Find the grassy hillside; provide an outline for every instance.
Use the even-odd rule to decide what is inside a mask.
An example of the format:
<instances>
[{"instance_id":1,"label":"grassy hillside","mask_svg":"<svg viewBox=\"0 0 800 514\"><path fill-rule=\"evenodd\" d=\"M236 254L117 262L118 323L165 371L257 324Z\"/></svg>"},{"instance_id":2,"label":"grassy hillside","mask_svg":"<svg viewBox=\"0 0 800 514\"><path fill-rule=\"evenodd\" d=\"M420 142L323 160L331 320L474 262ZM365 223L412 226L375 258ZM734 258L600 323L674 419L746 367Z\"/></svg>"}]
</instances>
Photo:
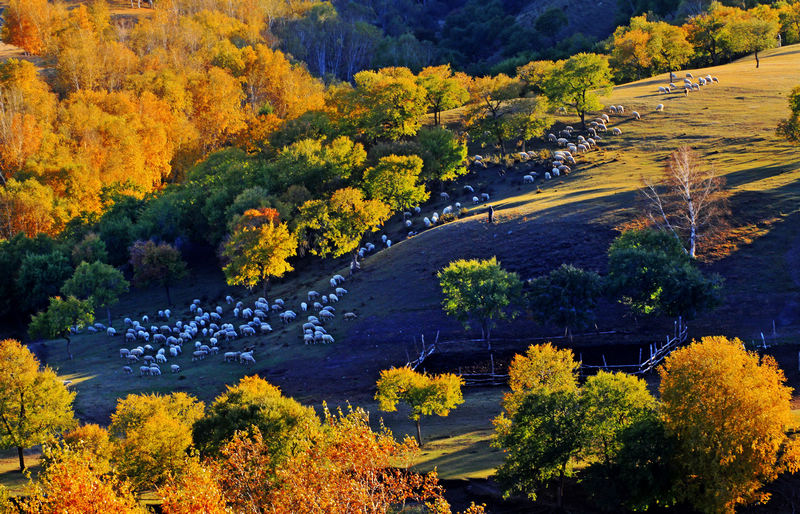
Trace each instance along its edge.
<instances>
[{"instance_id":1,"label":"grassy hillside","mask_svg":"<svg viewBox=\"0 0 800 514\"><path fill-rule=\"evenodd\" d=\"M498 256L504 266L528 278L546 272L564 262L604 272L606 250L618 226L634 217L639 178L659 173L669 152L683 144L691 145L726 177L731 194L732 227L729 239L714 252L705 267L726 277L726 302L718 311L690 323L690 337L716 333L756 340L760 332L771 333L773 319L781 341L796 342L800 320L800 151L774 137L774 126L787 115L786 94L800 82L800 46L772 50L764 56L759 70L750 58L717 68L691 70L696 76L711 73L721 81L688 96L656 94L657 86L667 83L666 75L618 87L605 103L625 105L625 115L612 117L611 125L622 129L622 136L604 136L600 150L584 155L571 175L531 186L522 184L525 164L501 177L493 168L473 173L448 188L454 199L471 207L471 195L461 194L464 183L489 194L499 222L490 226L478 206L472 215L402 241L406 229L395 218L385 232L396 243L363 261L363 270L343 285L350 291L337 306L337 319L328 326L337 341L332 345L303 345L298 321L284 328L275 315L269 320L276 332L266 337L242 339L228 345L233 349L255 344L256 366L223 363L221 354L193 363L189 344L177 362L183 372L153 377L125 376L118 350L125 342L99 334L78 336L73 343L74 361L65 360L64 342L54 341L36 347L40 355L74 385L78 416L105 422L118 397L129 393L187 391L207 401L243 375L257 373L281 387L288 394L310 404L353 402L375 411L371 397L379 370L402 363L419 349L422 334L427 341L463 337L462 327L442 315L435 272L455 258ZM487 448L492 418L499 410L500 390L468 390L467 403L444 420L430 420L422 426L433 442L424 454L425 467L439 466L444 477L486 476L499 461L499 454ZM612 342L645 343L662 338L669 325L663 321L634 324L617 305L603 304L598 329L619 331L620 336L575 338L578 346ZM213 261L178 287L173 296L177 304L173 316L188 318L188 304L197 297L207 306L224 305L225 294L243 295L226 287ZM318 263L273 287L269 298L281 297L296 311L310 288L327 293L329 277L336 272L345 273L341 263ZM166 304L161 290L132 292L114 309L118 331L123 316L153 315ZM498 345L501 352L524 350L531 338L554 336L560 331L522 319L499 327L498 335L522 340ZM411 433L412 428L402 412L383 417L398 433ZM424 207L423 217L442 209L447 203L439 201ZM358 312L358 320L346 324L340 315L348 310ZM793 382L797 380L796 359L786 373ZM634 109L643 115L638 122L628 114ZM236 322L225 304L226 321ZM459 347L449 344L448 351L457 356ZM574 117L558 120L578 126ZM654 112L658 103L665 104L665 112ZM422 229L421 217L416 217L415 229Z\"/></svg>"}]
</instances>

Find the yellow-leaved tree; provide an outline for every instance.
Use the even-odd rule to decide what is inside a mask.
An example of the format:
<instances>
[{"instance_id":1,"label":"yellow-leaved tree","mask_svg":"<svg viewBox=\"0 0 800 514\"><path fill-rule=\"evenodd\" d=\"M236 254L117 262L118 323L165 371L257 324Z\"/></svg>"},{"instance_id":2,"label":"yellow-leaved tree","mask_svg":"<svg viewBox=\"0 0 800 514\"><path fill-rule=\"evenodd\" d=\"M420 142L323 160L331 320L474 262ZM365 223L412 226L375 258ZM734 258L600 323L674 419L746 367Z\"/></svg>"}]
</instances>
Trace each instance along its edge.
<instances>
[{"instance_id":1,"label":"yellow-leaved tree","mask_svg":"<svg viewBox=\"0 0 800 514\"><path fill-rule=\"evenodd\" d=\"M785 431L796 423L791 410L791 388L786 386L784 374L773 358L746 351L741 340L716 336L705 338L673 353L660 368L662 411L667 432L676 438L678 445L676 461L683 471L685 498L701 511L733 513L737 505L766 500L769 496L760 488L784 471L796 471L798 467L798 445Z\"/></svg>"}]
</instances>

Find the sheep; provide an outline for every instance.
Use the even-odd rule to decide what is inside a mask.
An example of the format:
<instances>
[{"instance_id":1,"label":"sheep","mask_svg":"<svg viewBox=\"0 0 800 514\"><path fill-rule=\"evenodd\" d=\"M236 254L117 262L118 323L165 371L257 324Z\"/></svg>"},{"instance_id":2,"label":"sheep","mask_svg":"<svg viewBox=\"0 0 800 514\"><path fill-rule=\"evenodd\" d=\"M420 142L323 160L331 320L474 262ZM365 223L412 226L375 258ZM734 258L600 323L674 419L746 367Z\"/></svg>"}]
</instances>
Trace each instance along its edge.
<instances>
[{"instance_id":1,"label":"sheep","mask_svg":"<svg viewBox=\"0 0 800 514\"><path fill-rule=\"evenodd\" d=\"M255 329L249 326L247 326L239 330L243 337L244 336L254 336L256 333Z\"/></svg>"},{"instance_id":2,"label":"sheep","mask_svg":"<svg viewBox=\"0 0 800 514\"><path fill-rule=\"evenodd\" d=\"M303 337L304 341L304 344L309 344L314 342L314 338L313 334L308 333L304 333Z\"/></svg>"},{"instance_id":3,"label":"sheep","mask_svg":"<svg viewBox=\"0 0 800 514\"><path fill-rule=\"evenodd\" d=\"M612 130L612 133L615 135L621 135L622 131L618 127L614 127Z\"/></svg>"},{"instance_id":4,"label":"sheep","mask_svg":"<svg viewBox=\"0 0 800 514\"><path fill-rule=\"evenodd\" d=\"M305 302L301 302L300 306L302 311L305 312L308 310L308 304Z\"/></svg>"},{"instance_id":5,"label":"sheep","mask_svg":"<svg viewBox=\"0 0 800 514\"><path fill-rule=\"evenodd\" d=\"M620 114L624 113L624 107L622 105L618 105L617 108L618 113Z\"/></svg>"},{"instance_id":6,"label":"sheep","mask_svg":"<svg viewBox=\"0 0 800 514\"><path fill-rule=\"evenodd\" d=\"M637 120L640 120L641 118L640 114L636 111L632 111L632 113L633 117Z\"/></svg>"},{"instance_id":7,"label":"sheep","mask_svg":"<svg viewBox=\"0 0 800 514\"><path fill-rule=\"evenodd\" d=\"M413 224L411 220L406 220L404 224L405 224L406 228L408 228L412 227ZM332 288L333 286L333 281L332 283Z\"/></svg>"},{"instance_id":8,"label":"sheep","mask_svg":"<svg viewBox=\"0 0 800 514\"><path fill-rule=\"evenodd\" d=\"M259 327L261 333L265 333L272 332L273 329L272 328L268 323L261 323Z\"/></svg>"},{"instance_id":9,"label":"sheep","mask_svg":"<svg viewBox=\"0 0 800 514\"><path fill-rule=\"evenodd\" d=\"M228 295L227 295L225 299L227 304L231 305L234 301L234 299L232 296Z\"/></svg>"},{"instance_id":10,"label":"sheep","mask_svg":"<svg viewBox=\"0 0 800 514\"><path fill-rule=\"evenodd\" d=\"M613 105L612 105L608 107L610 112L616 114L617 112L617 107Z\"/></svg>"},{"instance_id":11,"label":"sheep","mask_svg":"<svg viewBox=\"0 0 800 514\"><path fill-rule=\"evenodd\" d=\"M161 369L156 366L151 366L150 369L150 375L153 376L160 376L161 374Z\"/></svg>"},{"instance_id":12,"label":"sheep","mask_svg":"<svg viewBox=\"0 0 800 514\"><path fill-rule=\"evenodd\" d=\"M658 104L655 110L658 111L662 111L662 113L664 109L664 105L662 104Z\"/></svg>"},{"instance_id":13,"label":"sheep","mask_svg":"<svg viewBox=\"0 0 800 514\"><path fill-rule=\"evenodd\" d=\"M338 296L342 296L348 293L349 292L345 289L340 287L337 287L335 291L335 294Z\"/></svg>"},{"instance_id":14,"label":"sheep","mask_svg":"<svg viewBox=\"0 0 800 514\"><path fill-rule=\"evenodd\" d=\"M346 312L345 314L344 312L343 319L346 321L348 321L356 319L358 317L356 313L352 312Z\"/></svg>"},{"instance_id":15,"label":"sheep","mask_svg":"<svg viewBox=\"0 0 800 514\"><path fill-rule=\"evenodd\" d=\"M145 316L142 316L142 323L147 324L149 323L149 317L147 315L143 315Z\"/></svg>"},{"instance_id":16,"label":"sheep","mask_svg":"<svg viewBox=\"0 0 800 514\"><path fill-rule=\"evenodd\" d=\"M481 193L481 195L480 196L482 201L489 201L490 199L490 197L488 193Z\"/></svg>"},{"instance_id":17,"label":"sheep","mask_svg":"<svg viewBox=\"0 0 800 514\"><path fill-rule=\"evenodd\" d=\"M280 311L284 309L282 305L276 303L271 306L271 310L276 311Z\"/></svg>"},{"instance_id":18,"label":"sheep","mask_svg":"<svg viewBox=\"0 0 800 514\"><path fill-rule=\"evenodd\" d=\"M224 358L224 362L228 362L235 361L239 358L240 352L225 352L223 356Z\"/></svg>"},{"instance_id":19,"label":"sheep","mask_svg":"<svg viewBox=\"0 0 800 514\"><path fill-rule=\"evenodd\" d=\"M150 375L151 369L149 366L145 366L143 365L139 367L140 372L140 376L149 375Z\"/></svg>"},{"instance_id":20,"label":"sheep","mask_svg":"<svg viewBox=\"0 0 800 514\"><path fill-rule=\"evenodd\" d=\"M527 184L528 183L532 184L533 182L534 184L534 177L531 175L524 175L523 178L523 183Z\"/></svg>"},{"instance_id":21,"label":"sheep","mask_svg":"<svg viewBox=\"0 0 800 514\"><path fill-rule=\"evenodd\" d=\"M551 179L551 175L550 172L545 172L544 176L545 180L549 180Z\"/></svg>"},{"instance_id":22,"label":"sheep","mask_svg":"<svg viewBox=\"0 0 800 514\"><path fill-rule=\"evenodd\" d=\"M132 321L131 318L127 317L125 319L124 317L124 322L125 326L129 326L132 325Z\"/></svg>"},{"instance_id":23,"label":"sheep","mask_svg":"<svg viewBox=\"0 0 800 514\"><path fill-rule=\"evenodd\" d=\"M120 348L119 353L120 351L120 358L127 358L130 353L130 352L128 349L124 348Z\"/></svg>"},{"instance_id":24,"label":"sheep","mask_svg":"<svg viewBox=\"0 0 800 514\"><path fill-rule=\"evenodd\" d=\"M440 194L440 198L444 200L448 200L450 199L450 195L448 193L444 192L443 192L441 193Z\"/></svg>"},{"instance_id":25,"label":"sheep","mask_svg":"<svg viewBox=\"0 0 800 514\"><path fill-rule=\"evenodd\" d=\"M247 364L255 364L256 362L251 352L244 352L246 353L242 353L239 357L240 361L240 363Z\"/></svg>"},{"instance_id":26,"label":"sheep","mask_svg":"<svg viewBox=\"0 0 800 514\"><path fill-rule=\"evenodd\" d=\"M547 137L548 138L548 142L555 143L557 142L557 138L555 134L550 133Z\"/></svg>"},{"instance_id":27,"label":"sheep","mask_svg":"<svg viewBox=\"0 0 800 514\"><path fill-rule=\"evenodd\" d=\"M416 214L420 214L421 210L421 207L417 206L413 208L414 213Z\"/></svg>"},{"instance_id":28,"label":"sheep","mask_svg":"<svg viewBox=\"0 0 800 514\"><path fill-rule=\"evenodd\" d=\"M253 315L253 310L249 308L245 308L241 313L242 318L244 319L248 319L252 317Z\"/></svg>"},{"instance_id":29,"label":"sheep","mask_svg":"<svg viewBox=\"0 0 800 514\"><path fill-rule=\"evenodd\" d=\"M127 358L126 357L128 363L138 362L139 360L138 356L131 354L132 355L128 355Z\"/></svg>"},{"instance_id":30,"label":"sheep","mask_svg":"<svg viewBox=\"0 0 800 514\"><path fill-rule=\"evenodd\" d=\"M202 350L198 350L193 352L192 362L193 361L202 360L207 356L207 352Z\"/></svg>"},{"instance_id":31,"label":"sheep","mask_svg":"<svg viewBox=\"0 0 800 514\"><path fill-rule=\"evenodd\" d=\"M391 247L392 243L391 239L386 241L386 246L387 248Z\"/></svg>"},{"instance_id":32,"label":"sheep","mask_svg":"<svg viewBox=\"0 0 800 514\"><path fill-rule=\"evenodd\" d=\"M566 146L568 142L568 140L564 138L559 138L557 141L558 145L562 147Z\"/></svg>"},{"instance_id":33,"label":"sheep","mask_svg":"<svg viewBox=\"0 0 800 514\"><path fill-rule=\"evenodd\" d=\"M123 372L126 374L132 374L132 368L129 366L123 366Z\"/></svg>"},{"instance_id":34,"label":"sheep","mask_svg":"<svg viewBox=\"0 0 800 514\"><path fill-rule=\"evenodd\" d=\"M329 301L333 303L335 303L339 301L339 299L337 295L333 293L331 293L327 296L329 296Z\"/></svg>"},{"instance_id":35,"label":"sheep","mask_svg":"<svg viewBox=\"0 0 800 514\"><path fill-rule=\"evenodd\" d=\"M713 77L712 75L712 82L717 83L719 83L719 81L717 77Z\"/></svg>"},{"instance_id":36,"label":"sheep","mask_svg":"<svg viewBox=\"0 0 800 514\"><path fill-rule=\"evenodd\" d=\"M87 329L88 332L92 333L96 333L99 331L93 326L88 326Z\"/></svg>"},{"instance_id":37,"label":"sheep","mask_svg":"<svg viewBox=\"0 0 800 514\"><path fill-rule=\"evenodd\" d=\"M473 160L478 161L482 161L483 159L484 158L480 155L476 154L473 158Z\"/></svg>"},{"instance_id":38,"label":"sheep","mask_svg":"<svg viewBox=\"0 0 800 514\"><path fill-rule=\"evenodd\" d=\"M296 318L296 313L290 310L281 313L279 316L284 323L288 323L292 321Z\"/></svg>"},{"instance_id":39,"label":"sheep","mask_svg":"<svg viewBox=\"0 0 800 514\"><path fill-rule=\"evenodd\" d=\"M172 364L170 367L172 373L179 373L181 369L179 365L175 364Z\"/></svg>"},{"instance_id":40,"label":"sheep","mask_svg":"<svg viewBox=\"0 0 800 514\"><path fill-rule=\"evenodd\" d=\"M167 361L167 359L165 355L163 354L159 354L157 355L156 356L156 362L161 363L166 363Z\"/></svg>"},{"instance_id":41,"label":"sheep","mask_svg":"<svg viewBox=\"0 0 800 514\"><path fill-rule=\"evenodd\" d=\"M117 335L117 334L116 330L112 327L108 327L106 331L107 335L112 337Z\"/></svg>"},{"instance_id":42,"label":"sheep","mask_svg":"<svg viewBox=\"0 0 800 514\"><path fill-rule=\"evenodd\" d=\"M335 316L333 312L326 310L324 310L320 312L320 318L325 319L331 319Z\"/></svg>"},{"instance_id":43,"label":"sheep","mask_svg":"<svg viewBox=\"0 0 800 514\"><path fill-rule=\"evenodd\" d=\"M178 348L180 347L173 346L169 348L170 356L174 358L178 356L179 349L178 351Z\"/></svg>"},{"instance_id":44,"label":"sheep","mask_svg":"<svg viewBox=\"0 0 800 514\"><path fill-rule=\"evenodd\" d=\"M686 75L687 78L694 78L692 73L687 72Z\"/></svg>"},{"instance_id":45,"label":"sheep","mask_svg":"<svg viewBox=\"0 0 800 514\"><path fill-rule=\"evenodd\" d=\"M309 291L307 295L308 300L311 301L318 299L320 296L321 295L317 292L312 290L313 291Z\"/></svg>"}]
</instances>

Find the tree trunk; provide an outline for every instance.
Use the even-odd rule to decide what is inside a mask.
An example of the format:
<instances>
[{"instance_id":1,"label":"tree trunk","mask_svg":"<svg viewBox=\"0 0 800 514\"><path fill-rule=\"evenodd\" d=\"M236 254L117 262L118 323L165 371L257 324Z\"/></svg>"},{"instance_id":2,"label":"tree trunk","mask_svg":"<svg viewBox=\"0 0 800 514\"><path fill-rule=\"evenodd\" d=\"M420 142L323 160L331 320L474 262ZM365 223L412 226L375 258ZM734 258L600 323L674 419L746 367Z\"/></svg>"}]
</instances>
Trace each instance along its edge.
<instances>
[{"instance_id":1,"label":"tree trunk","mask_svg":"<svg viewBox=\"0 0 800 514\"><path fill-rule=\"evenodd\" d=\"M65 341L66 339L67 347L67 351L68 359L72 361L73 357L71 353L71 339L68 337L64 337Z\"/></svg>"},{"instance_id":2,"label":"tree trunk","mask_svg":"<svg viewBox=\"0 0 800 514\"><path fill-rule=\"evenodd\" d=\"M167 299L168 305L168 306L172 306L172 303L170 293L169 286L170 285L166 284L164 285Z\"/></svg>"},{"instance_id":3,"label":"tree trunk","mask_svg":"<svg viewBox=\"0 0 800 514\"><path fill-rule=\"evenodd\" d=\"M108 319L108 326L111 327L112 323L112 318L110 308L110 306L106 306L107 315Z\"/></svg>"},{"instance_id":4,"label":"tree trunk","mask_svg":"<svg viewBox=\"0 0 800 514\"><path fill-rule=\"evenodd\" d=\"M692 225L691 229L690 238L690 248L689 253L691 258L694 259L696 255L696 237L697 239L696 231L696 227Z\"/></svg>"},{"instance_id":5,"label":"tree trunk","mask_svg":"<svg viewBox=\"0 0 800 514\"><path fill-rule=\"evenodd\" d=\"M26 468L25 466L23 448L18 446L17 449L19 464L20 468L19 472L24 472Z\"/></svg>"},{"instance_id":6,"label":"tree trunk","mask_svg":"<svg viewBox=\"0 0 800 514\"><path fill-rule=\"evenodd\" d=\"M566 464L563 464L560 472L559 483L557 495L557 506L560 508L563 504L563 496L565 477L565 468Z\"/></svg>"},{"instance_id":7,"label":"tree trunk","mask_svg":"<svg viewBox=\"0 0 800 514\"><path fill-rule=\"evenodd\" d=\"M585 117L586 112L585 111L581 111L580 114L582 126L582 128L585 132L586 128Z\"/></svg>"},{"instance_id":8,"label":"tree trunk","mask_svg":"<svg viewBox=\"0 0 800 514\"><path fill-rule=\"evenodd\" d=\"M417 436L416 434L418 445L421 449L422 445L421 430L421 421L419 418L416 420L416 424Z\"/></svg>"},{"instance_id":9,"label":"tree trunk","mask_svg":"<svg viewBox=\"0 0 800 514\"><path fill-rule=\"evenodd\" d=\"M487 342L487 346L489 351L491 351L491 326L487 323L485 326L485 338Z\"/></svg>"},{"instance_id":10,"label":"tree trunk","mask_svg":"<svg viewBox=\"0 0 800 514\"><path fill-rule=\"evenodd\" d=\"M266 279L261 282L263 282L262 289L262 294L263 298L267 299L267 293L268 279Z\"/></svg>"},{"instance_id":11,"label":"tree trunk","mask_svg":"<svg viewBox=\"0 0 800 514\"><path fill-rule=\"evenodd\" d=\"M755 51L756 66L757 70L759 68L760 62L758 54L758 50Z\"/></svg>"}]
</instances>

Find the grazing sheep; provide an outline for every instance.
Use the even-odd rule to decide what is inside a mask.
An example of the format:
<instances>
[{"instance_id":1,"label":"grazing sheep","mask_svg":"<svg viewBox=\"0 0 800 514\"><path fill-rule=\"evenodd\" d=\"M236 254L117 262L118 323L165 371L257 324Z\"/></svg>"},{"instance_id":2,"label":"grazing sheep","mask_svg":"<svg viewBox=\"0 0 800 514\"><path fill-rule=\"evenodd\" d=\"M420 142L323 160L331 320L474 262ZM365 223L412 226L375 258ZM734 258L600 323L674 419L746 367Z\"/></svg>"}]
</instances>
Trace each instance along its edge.
<instances>
[{"instance_id":1,"label":"grazing sheep","mask_svg":"<svg viewBox=\"0 0 800 514\"><path fill-rule=\"evenodd\" d=\"M534 177L531 175L524 175L523 178L523 183L530 183L530 184L534 183Z\"/></svg>"},{"instance_id":2,"label":"grazing sheep","mask_svg":"<svg viewBox=\"0 0 800 514\"><path fill-rule=\"evenodd\" d=\"M692 73L688 73L687 71L686 76L688 78L694 78Z\"/></svg>"},{"instance_id":3,"label":"grazing sheep","mask_svg":"<svg viewBox=\"0 0 800 514\"><path fill-rule=\"evenodd\" d=\"M150 369L150 375L153 376L160 376L161 374L161 369L156 366L151 366Z\"/></svg>"},{"instance_id":4,"label":"grazing sheep","mask_svg":"<svg viewBox=\"0 0 800 514\"><path fill-rule=\"evenodd\" d=\"M132 368L129 366L123 366L123 372L126 374L132 374Z\"/></svg>"},{"instance_id":5,"label":"grazing sheep","mask_svg":"<svg viewBox=\"0 0 800 514\"><path fill-rule=\"evenodd\" d=\"M617 112L617 107L613 105L612 105L608 107L610 112L616 114Z\"/></svg>"},{"instance_id":6,"label":"grazing sheep","mask_svg":"<svg viewBox=\"0 0 800 514\"><path fill-rule=\"evenodd\" d=\"M203 360L207 356L207 352L203 350L198 350L193 352L193 354L192 361Z\"/></svg>"},{"instance_id":7,"label":"grazing sheep","mask_svg":"<svg viewBox=\"0 0 800 514\"><path fill-rule=\"evenodd\" d=\"M562 147L566 146L568 144L568 140L565 138L559 138L557 141L558 145Z\"/></svg>"},{"instance_id":8,"label":"grazing sheep","mask_svg":"<svg viewBox=\"0 0 800 514\"><path fill-rule=\"evenodd\" d=\"M112 337L117 335L117 334L116 330L112 327L108 327L106 331L107 335Z\"/></svg>"},{"instance_id":9,"label":"grazing sheep","mask_svg":"<svg viewBox=\"0 0 800 514\"><path fill-rule=\"evenodd\" d=\"M127 358L130 353L130 351L129 350L125 348L122 348L119 350L120 354L120 358Z\"/></svg>"},{"instance_id":10,"label":"grazing sheep","mask_svg":"<svg viewBox=\"0 0 800 514\"><path fill-rule=\"evenodd\" d=\"M662 104L658 104L655 110L658 111L663 111L664 109L664 105Z\"/></svg>"},{"instance_id":11,"label":"grazing sheep","mask_svg":"<svg viewBox=\"0 0 800 514\"><path fill-rule=\"evenodd\" d=\"M179 365L176 364L172 364L170 367L172 373L176 373L180 372L181 369Z\"/></svg>"},{"instance_id":12,"label":"grazing sheep","mask_svg":"<svg viewBox=\"0 0 800 514\"><path fill-rule=\"evenodd\" d=\"M481 193L480 197L481 199L481 201L489 201L490 199L490 197L488 193Z\"/></svg>"},{"instance_id":13,"label":"grazing sheep","mask_svg":"<svg viewBox=\"0 0 800 514\"><path fill-rule=\"evenodd\" d=\"M128 326L132 325L132 321L131 318L127 317L125 318L124 319L124 323L127 327Z\"/></svg>"},{"instance_id":14,"label":"grazing sheep","mask_svg":"<svg viewBox=\"0 0 800 514\"><path fill-rule=\"evenodd\" d=\"M140 366L139 371L140 369L140 376L149 375L150 375L151 369L149 366L143 366Z\"/></svg>"},{"instance_id":15,"label":"grazing sheep","mask_svg":"<svg viewBox=\"0 0 800 514\"><path fill-rule=\"evenodd\" d=\"M550 172L545 172L544 176L545 180L550 180L552 178Z\"/></svg>"},{"instance_id":16,"label":"grazing sheep","mask_svg":"<svg viewBox=\"0 0 800 514\"><path fill-rule=\"evenodd\" d=\"M240 353L241 352L225 352L223 356L224 358L224 362L234 362L239 359Z\"/></svg>"},{"instance_id":17,"label":"grazing sheep","mask_svg":"<svg viewBox=\"0 0 800 514\"><path fill-rule=\"evenodd\" d=\"M307 311L308 307L308 304L305 302L301 302L300 307L301 305L301 309L303 312Z\"/></svg>"},{"instance_id":18,"label":"grazing sheep","mask_svg":"<svg viewBox=\"0 0 800 514\"><path fill-rule=\"evenodd\" d=\"M417 206L413 208L414 213L416 214L420 214L421 210L422 209L418 206Z\"/></svg>"},{"instance_id":19,"label":"grazing sheep","mask_svg":"<svg viewBox=\"0 0 800 514\"><path fill-rule=\"evenodd\" d=\"M329 300L331 303L335 303L339 301L339 299L337 295L333 293L330 293L328 296Z\"/></svg>"},{"instance_id":20,"label":"grazing sheep","mask_svg":"<svg viewBox=\"0 0 800 514\"><path fill-rule=\"evenodd\" d=\"M318 299L320 296L321 295L317 292L312 290L313 291L309 291L307 295L308 300L311 301Z\"/></svg>"},{"instance_id":21,"label":"grazing sheep","mask_svg":"<svg viewBox=\"0 0 800 514\"><path fill-rule=\"evenodd\" d=\"M472 198L473 204L477 204L481 202L477 196L473 196Z\"/></svg>"},{"instance_id":22,"label":"grazing sheep","mask_svg":"<svg viewBox=\"0 0 800 514\"><path fill-rule=\"evenodd\" d=\"M166 363L167 361L167 359L165 355L163 354L157 354L155 359L157 363Z\"/></svg>"},{"instance_id":23,"label":"grazing sheep","mask_svg":"<svg viewBox=\"0 0 800 514\"><path fill-rule=\"evenodd\" d=\"M243 352L239 357L240 363L251 365L249 364L255 364L256 362L251 352Z\"/></svg>"},{"instance_id":24,"label":"grazing sheep","mask_svg":"<svg viewBox=\"0 0 800 514\"><path fill-rule=\"evenodd\" d=\"M621 135L622 131L618 127L614 127L612 130L612 133L615 135Z\"/></svg>"},{"instance_id":25,"label":"grazing sheep","mask_svg":"<svg viewBox=\"0 0 800 514\"><path fill-rule=\"evenodd\" d=\"M386 243L387 248L391 247L392 243L392 241L391 240L387 240Z\"/></svg>"},{"instance_id":26,"label":"grazing sheep","mask_svg":"<svg viewBox=\"0 0 800 514\"><path fill-rule=\"evenodd\" d=\"M336 295L341 296L347 294L348 292L346 289L339 287L335 290Z\"/></svg>"},{"instance_id":27,"label":"grazing sheep","mask_svg":"<svg viewBox=\"0 0 800 514\"><path fill-rule=\"evenodd\" d=\"M472 186L466 185L463 188L464 191L469 193L472 194L474 193L474 189Z\"/></svg>"},{"instance_id":28,"label":"grazing sheep","mask_svg":"<svg viewBox=\"0 0 800 514\"><path fill-rule=\"evenodd\" d=\"M346 312L345 314L344 312L343 319L346 321L348 321L356 319L358 317L356 313L352 312Z\"/></svg>"},{"instance_id":29,"label":"grazing sheep","mask_svg":"<svg viewBox=\"0 0 800 514\"><path fill-rule=\"evenodd\" d=\"M632 111L632 113L633 117L637 120L640 120L641 118L640 114L636 111Z\"/></svg>"},{"instance_id":30,"label":"grazing sheep","mask_svg":"<svg viewBox=\"0 0 800 514\"><path fill-rule=\"evenodd\" d=\"M233 303L234 301L233 297L229 295L227 296L226 297L226 301L229 305Z\"/></svg>"}]
</instances>

